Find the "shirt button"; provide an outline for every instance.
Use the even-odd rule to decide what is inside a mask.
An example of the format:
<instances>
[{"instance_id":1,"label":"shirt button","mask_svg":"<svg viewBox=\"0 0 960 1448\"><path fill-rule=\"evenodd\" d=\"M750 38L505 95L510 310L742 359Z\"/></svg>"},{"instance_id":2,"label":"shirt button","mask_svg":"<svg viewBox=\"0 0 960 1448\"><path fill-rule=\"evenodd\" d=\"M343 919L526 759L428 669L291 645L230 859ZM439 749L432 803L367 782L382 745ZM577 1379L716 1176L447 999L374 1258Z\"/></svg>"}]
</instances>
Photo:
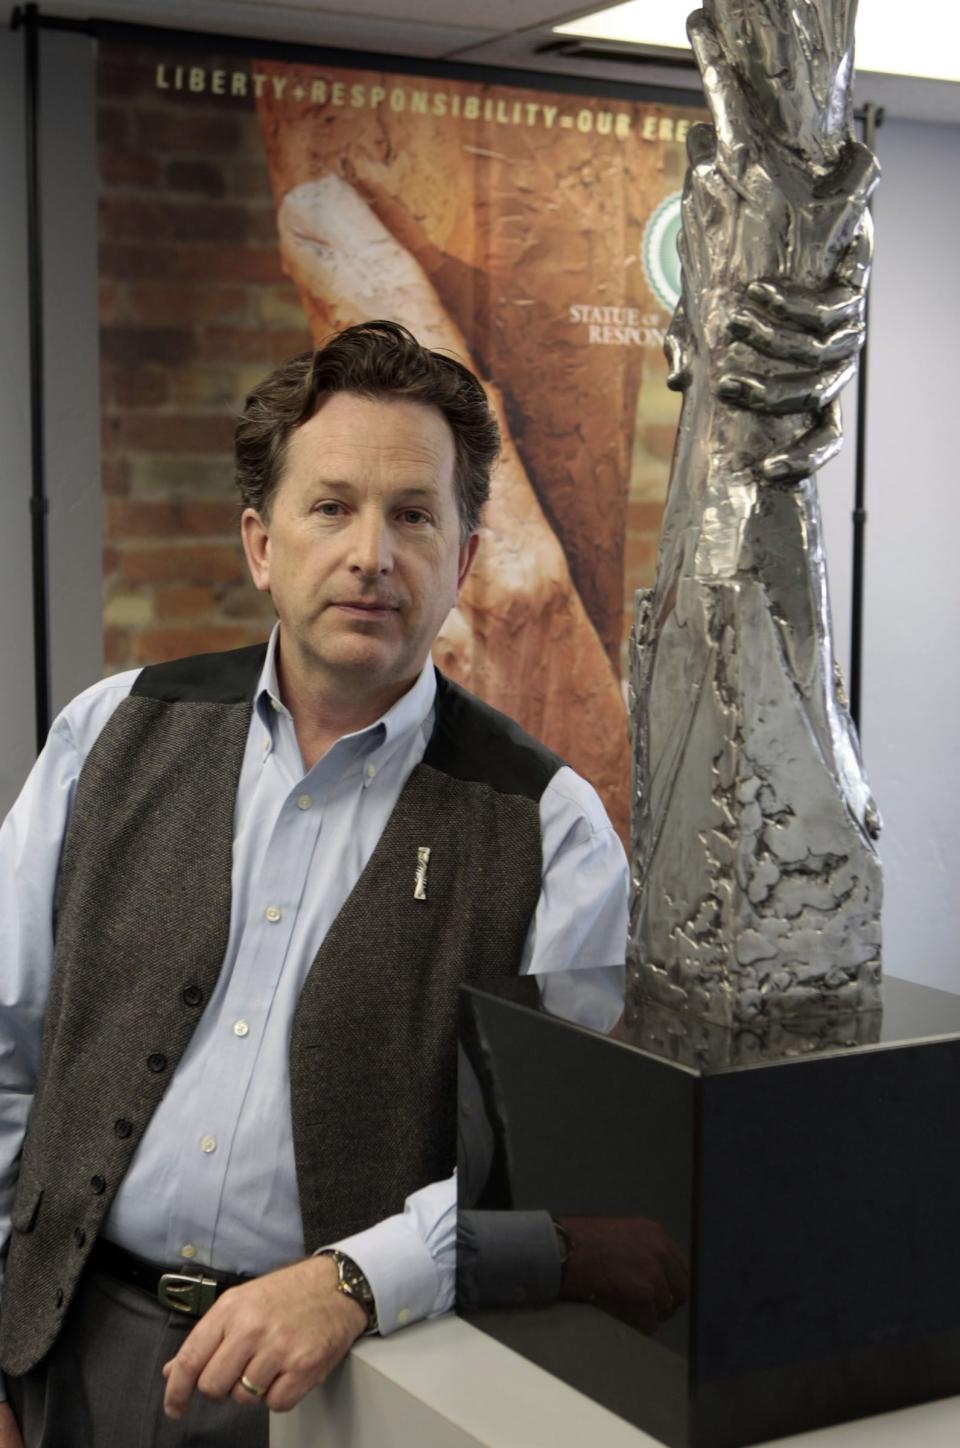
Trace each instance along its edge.
<instances>
[{"instance_id":1,"label":"shirt button","mask_svg":"<svg viewBox=\"0 0 960 1448\"><path fill-rule=\"evenodd\" d=\"M367 779L373 779L377 773L376 766L371 763L366 766L365 772Z\"/></svg>"},{"instance_id":2,"label":"shirt button","mask_svg":"<svg viewBox=\"0 0 960 1448\"><path fill-rule=\"evenodd\" d=\"M215 1151L216 1147L216 1141L214 1137L210 1136L205 1136L200 1143L201 1149L205 1154L209 1154Z\"/></svg>"},{"instance_id":3,"label":"shirt button","mask_svg":"<svg viewBox=\"0 0 960 1448\"><path fill-rule=\"evenodd\" d=\"M185 1004L192 1007L198 1006L203 1001L203 993L202 989L195 985L185 987L182 993L182 998Z\"/></svg>"},{"instance_id":4,"label":"shirt button","mask_svg":"<svg viewBox=\"0 0 960 1448\"><path fill-rule=\"evenodd\" d=\"M406 1324L409 1320L411 1315L410 1308L404 1307L397 1312L397 1323L402 1326Z\"/></svg>"},{"instance_id":5,"label":"shirt button","mask_svg":"<svg viewBox=\"0 0 960 1448\"><path fill-rule=\"evenodd\" d=\"M181 1257L189 1260L195 1258L197 1254L197 1249L195 1245L189 1243L182 1246L180 1250L180 1255Z\"/></svg>"},{"instance_id":6,"label":"shirt button","mask_svg":"<svg viewBox=\"0 0 960 1448\"><path fill-rule=\"evenodd\" d=\"M122 1138L128 1138L132 1133L132 1123L128 1120L124 1118L120 1118L115 1121L114 1127L114 1131L117 1137Z\"/></svg>"},{"instance_id":7,"label":"shirt button","mask_svg":"<svg viewBox=\"0 0 960 1448\"><path fill-rule=\"evenodd\" d=\"M249 1033L249 1024L243 1020L239 1020L234 1023L233 1030L235 1035L239 1037L246 1037Z\"/></svg>"},{"instance_id":8,"label":"shirt button","mask_svg":"<svg viewBox=\"0 0 960 1448\"><path fill-rule=\"evenodd\" d=\"M147 1065L149 1070L153 1073L161 1073L166 1069L167 1063L166 1057L161 1053L151 1053L147 1059Z\"/></svg>"},{"instance_id":9,"label":"shirt button","mask_svg":"<svg viewBox=\"0 0 960 1448\"><path fill-rule=\"evenodd\" d=\"M299 796L296 801L298 809L305 811L310 809L312 805L312 799L310 795L305 793Z\"/></svg>"},{"instance_id":10,"label":"shirt button","mask_svg":"<svg viewBox=\"0 0 960 1448\"><path fill-rule=\"evenodd\" d=\"M281 705L279 701L275 698L271 697L271 705L275 712L279 713L281 709Z\"/></svg>"},{"instance_id":11,"label":"shirt button","mask_svg":"<svg viewBox=\"0 0 960 1448\"><path fill-rule=\"evenodd\" d=\"M268 922L273 923L280 921L282 914L281 910L275 906L268 906L264 913Z\"/></svg>"}]
</instances>

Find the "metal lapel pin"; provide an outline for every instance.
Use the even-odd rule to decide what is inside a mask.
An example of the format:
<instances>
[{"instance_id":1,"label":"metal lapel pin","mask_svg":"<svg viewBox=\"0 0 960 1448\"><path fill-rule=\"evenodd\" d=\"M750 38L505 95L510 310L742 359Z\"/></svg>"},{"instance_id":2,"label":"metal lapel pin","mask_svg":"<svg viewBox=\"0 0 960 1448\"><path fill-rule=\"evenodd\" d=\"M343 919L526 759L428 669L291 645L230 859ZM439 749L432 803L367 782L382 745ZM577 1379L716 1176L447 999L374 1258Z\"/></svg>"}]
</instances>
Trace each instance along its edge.
<instances>
[{"instance_id":1,"label":"metal lapel pin","mask_svg":"<svg viewBox=\"0 0 960 1448\"><path fill-rule=\"evenodd\" d=\"M414 900L427 900L427 870L431 852L430 847L420 846L417 851L417 861L414 885Z\"/></svg>"}]
</instances>

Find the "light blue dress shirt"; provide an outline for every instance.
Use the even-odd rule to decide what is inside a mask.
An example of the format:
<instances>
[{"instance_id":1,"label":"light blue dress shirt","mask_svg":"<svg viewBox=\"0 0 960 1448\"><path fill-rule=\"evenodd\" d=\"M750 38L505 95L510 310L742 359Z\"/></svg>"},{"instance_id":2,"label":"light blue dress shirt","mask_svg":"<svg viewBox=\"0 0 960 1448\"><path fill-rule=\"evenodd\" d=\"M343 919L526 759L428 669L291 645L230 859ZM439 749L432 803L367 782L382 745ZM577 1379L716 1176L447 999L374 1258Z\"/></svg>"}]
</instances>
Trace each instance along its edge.
<instances>
[{"instance_id":1,"label":"light blue dress shirt","mask_svg":"<svg viewBox=\"0 0 960 1448\"><path fill-rule=\"evenodd\" d=\"M230 936L218 984L137 1150L105 1223L104 1236L146 1258L162 1263L198 1261L230 1272L262 1273L329 1243L304 1243L298 1201L289 1104L288 1052L291 1023L300 989L325 935L368 861L409 774L423 756L433 725L436 682L430 659L413 686L378 722L340 739L305 773L291 715L278 694L275 628L257 689L235 805ZM41 1026L48 992L53 949L51 908L60 853L80 770L93 743L138 677L133 671L100 682L75 699L54 722L47 744L0 833L0 1231L5 1244L19 1152L37 1075ZM628 872L622 847L593 788L564 766L542 796L543 888L520 963L522 973L605 967L602 989L613 1002L622 999ZM454 1293L455 1183L449 1178L414 1193L401 1213L340 1244L363 1268L374 1290L382 1332L450 1308Z\"/></svg>"}]
</instances>

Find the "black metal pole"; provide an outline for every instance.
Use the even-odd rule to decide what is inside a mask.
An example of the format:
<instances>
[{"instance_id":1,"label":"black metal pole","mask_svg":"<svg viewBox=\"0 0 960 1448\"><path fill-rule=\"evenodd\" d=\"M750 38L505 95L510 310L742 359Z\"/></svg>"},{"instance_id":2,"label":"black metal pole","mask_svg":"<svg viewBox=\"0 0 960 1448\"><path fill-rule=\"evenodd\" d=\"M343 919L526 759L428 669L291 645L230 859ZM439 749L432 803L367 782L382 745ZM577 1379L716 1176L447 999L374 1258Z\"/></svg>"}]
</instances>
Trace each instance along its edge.
<instances>
[{"instance_id":1,"label":"black metal pole","mask_svg":"<svg viewBox=\"0 0 960 1448\"><path fill-rule=\"evenodd\" d=\"M18 18L24 32L28 255L29 353L31 449L31 543L33 574L33 607L36 739L38 752L45 742L50 722L50 653L49 642L47 500L45 482L42 245L40 189L39 126L40 65L39 48L40 21L36 4L27 4Z\"/></svg>"},{"instance_id":2,"label":"black metal pole","mask_svg":"<svg viewBox=\"0 0 960 1448\"><path fill-rule=\"evenodd\" d=\"M857 396L858 400L855 455L855 495L853 513L853 541L850 672L849 687L850 712L858 733L862 733L861 717L864 596L866 509L866 455L869 316L869 292L868 288L865 317L867 341L862 350L859 361ZM870 101L863 110L863 138L866 145L874 150L876 131L883 119L883 110Z\"/></svg>"}]
</instances>

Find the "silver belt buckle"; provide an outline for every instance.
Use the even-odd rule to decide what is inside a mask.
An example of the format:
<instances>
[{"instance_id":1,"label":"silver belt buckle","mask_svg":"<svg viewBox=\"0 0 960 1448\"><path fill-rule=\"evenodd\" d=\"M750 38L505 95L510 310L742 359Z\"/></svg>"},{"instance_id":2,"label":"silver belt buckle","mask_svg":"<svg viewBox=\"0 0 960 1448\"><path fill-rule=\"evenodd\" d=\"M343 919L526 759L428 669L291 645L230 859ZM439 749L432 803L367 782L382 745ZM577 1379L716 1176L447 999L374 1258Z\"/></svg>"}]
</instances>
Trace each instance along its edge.
<instances>
[{"instance_id":1,"label":"silver belt buckle","mask_svg":"<svg viewBox=\"0 0 960 1448\"><path fill-rule=\"evenodd\" d=\"M213 1279L173 1273L166 1273L161 1276L156 1294L161 1304L169 1308L199 1318L213 1305L218 1293L218 1283Z\"/></svg>"}]
</instances>

